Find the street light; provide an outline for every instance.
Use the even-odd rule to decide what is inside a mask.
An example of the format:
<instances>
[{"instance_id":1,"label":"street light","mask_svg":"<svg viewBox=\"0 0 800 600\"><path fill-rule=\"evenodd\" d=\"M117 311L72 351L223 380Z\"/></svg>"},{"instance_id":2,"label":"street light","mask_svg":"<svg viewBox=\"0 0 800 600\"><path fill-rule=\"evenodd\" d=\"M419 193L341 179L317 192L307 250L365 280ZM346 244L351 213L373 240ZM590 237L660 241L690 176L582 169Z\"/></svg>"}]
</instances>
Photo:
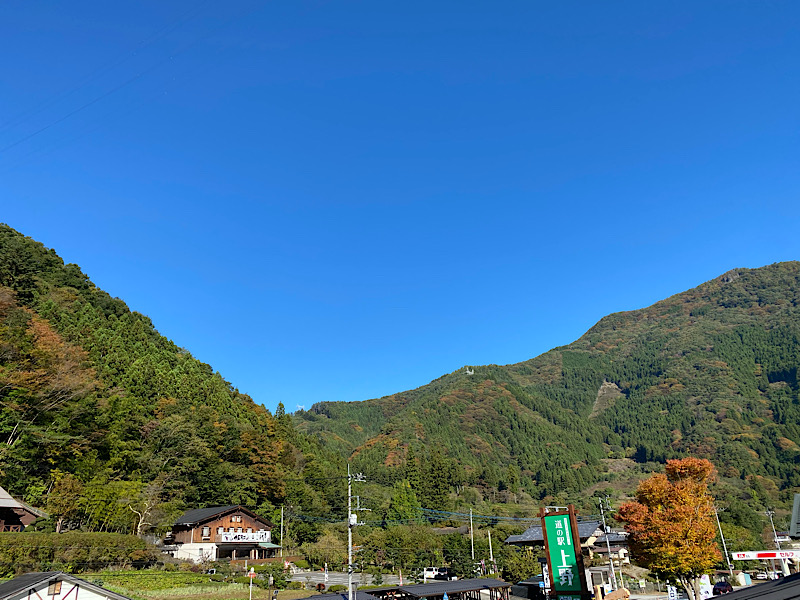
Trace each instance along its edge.
<instances>
[{"instance_id":1,"label":"street light","mask_svg":"<svg viewBox=\"0 0 800 600\"><path fill-rule=\"evenodd\" d=\"M728 553L726 544L724 536L721 527L720 521L718 515L719 510L715 504L714 507L714 512L720 535L723 547L724 554L731 578L733 577L733 573L732 564Z\"/></svg>"},{"instance_id":2,"label":"street light","mask_svg":"<svg viewBox=\"0 0 800 600\"><path fill-rule=\"evenodd\" d=\"M773 532L774 538L774 542L777 550L781 550L779 539L777 534L773 519L774 511L768 508L765 513L769 518ZM781 569L784 576L789 575L788 566L785 559L781 559Z\"/></svg>"}]
</instances>

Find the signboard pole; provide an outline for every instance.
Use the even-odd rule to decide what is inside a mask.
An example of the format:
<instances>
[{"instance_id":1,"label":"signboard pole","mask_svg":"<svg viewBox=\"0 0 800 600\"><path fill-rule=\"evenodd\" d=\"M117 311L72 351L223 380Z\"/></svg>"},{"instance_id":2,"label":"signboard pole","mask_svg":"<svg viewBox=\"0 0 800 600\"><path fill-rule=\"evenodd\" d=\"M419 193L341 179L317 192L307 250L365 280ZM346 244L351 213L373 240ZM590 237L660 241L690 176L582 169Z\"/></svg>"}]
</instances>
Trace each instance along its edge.
<instances>
[{"instance_id":1,"label":"signboard pole","mask_svg":"<svg viewBox=\"0 0 800 600\"><path fill-rule=\"evenodd\" d=\"M541 508L539 514L541 520L549 571L550 585L558 600L589 600L590 594L587 585L575 510L573 505L569 505L566 511L547 512Z\"/></svg>"}]
</instances>

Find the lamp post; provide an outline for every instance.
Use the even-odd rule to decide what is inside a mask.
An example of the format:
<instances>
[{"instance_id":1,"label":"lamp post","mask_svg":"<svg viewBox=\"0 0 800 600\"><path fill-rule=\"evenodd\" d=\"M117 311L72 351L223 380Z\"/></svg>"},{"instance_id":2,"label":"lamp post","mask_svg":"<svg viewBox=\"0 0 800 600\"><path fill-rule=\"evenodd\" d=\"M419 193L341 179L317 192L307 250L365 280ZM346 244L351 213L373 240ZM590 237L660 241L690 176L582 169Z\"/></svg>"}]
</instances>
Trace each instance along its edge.
<instances>
[{"instance_id":1,"label":"lamp post","mask_svg":"<svg viewBox=\"0 0 800 600\"><path fill-rule=\"evenodd\" d=\"M764 512L769 518L773 532L774 540L775 545L777 550L781 550L780 542L779 541L773 519L774 512L771 508ZM781 569L784 576L789 575L788 565L785 559L780 559L781 565Z\"/></svg>"},{"instance_id":2,"label":"lamp post","mask_svg":"<svg viewBox=\"0 0 800 600\"><path fill-rule=\"evenodd\" d=\"M728 553L726 544L724 536L721 527L720 521L718 515L718 509L714 504L714 512L720 535L723 547L724 554L731 578L733 577L733 571L731 561Z\"/></svg>"}]
</instances>

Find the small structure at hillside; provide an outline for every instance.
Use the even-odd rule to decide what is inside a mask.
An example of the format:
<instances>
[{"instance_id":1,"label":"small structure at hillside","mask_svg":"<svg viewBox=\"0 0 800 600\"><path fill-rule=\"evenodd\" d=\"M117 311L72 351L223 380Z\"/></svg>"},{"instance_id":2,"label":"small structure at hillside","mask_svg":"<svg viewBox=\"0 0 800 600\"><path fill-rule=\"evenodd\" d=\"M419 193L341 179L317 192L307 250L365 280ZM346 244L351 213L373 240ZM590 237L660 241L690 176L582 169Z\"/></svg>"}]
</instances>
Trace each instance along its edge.
<instances>
[{"instance_id":1,"label":"small structure at hillside","mask_svg":"<svg viewBox=\"0 0 800 600\"><path fill-rule=\"evenodd\" d=\"M6 490L0 487L0 532L20 532L38 518L47 516L45 512L39 510L13 498Z\"/></svg>"},{"instance_id":2,"label":"small structure at hillside","mask_svg":"<svg viewBox=\"0 0 800 600\"><path fill-rule=\"evenodd\" d=\"M190 510L177 519L171 530L166 536L165 543L171 546L170 552L176 558L196 562L226 560L255 560L272 558L280 547L271 541L272 523L239 505L226 505Z\"/></svg>"},{"instance_id":3,"label":"small structure at hillside","mask_svg":"<svg viewBox=\"0 0 800 600\"><path fill-rule=\"evenodd\" d=\"M110 591L100 586L62 572L36 572L18 576L11 580L0 583L0 600L26 600L34 598L46 598L50 600L66 600L70 599L91 600L131 600L130 598Z\"/></svg>"}]
</instances>

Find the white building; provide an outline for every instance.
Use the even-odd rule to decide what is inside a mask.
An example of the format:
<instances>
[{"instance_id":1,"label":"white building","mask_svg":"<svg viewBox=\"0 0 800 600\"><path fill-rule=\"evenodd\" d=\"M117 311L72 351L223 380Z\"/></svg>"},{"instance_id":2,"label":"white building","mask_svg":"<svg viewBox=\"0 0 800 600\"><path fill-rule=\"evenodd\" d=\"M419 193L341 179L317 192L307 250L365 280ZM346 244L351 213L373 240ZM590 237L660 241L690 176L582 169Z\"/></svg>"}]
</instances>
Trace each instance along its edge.
<instances>
[{"instance_id":1,"label":"white building","mask_svg":"<svg viewBox=\"0 0 800 600\"><path fill-rule=\"evenodd\" d=\"M130 598L110 591L84 580L62 572L36 572L18 576L13 579L0 584L0 600L26 600L40 598L45 598L49 600L70 600L74 599L87 600L131 600Z\"/></svg>"}]
</instances>

